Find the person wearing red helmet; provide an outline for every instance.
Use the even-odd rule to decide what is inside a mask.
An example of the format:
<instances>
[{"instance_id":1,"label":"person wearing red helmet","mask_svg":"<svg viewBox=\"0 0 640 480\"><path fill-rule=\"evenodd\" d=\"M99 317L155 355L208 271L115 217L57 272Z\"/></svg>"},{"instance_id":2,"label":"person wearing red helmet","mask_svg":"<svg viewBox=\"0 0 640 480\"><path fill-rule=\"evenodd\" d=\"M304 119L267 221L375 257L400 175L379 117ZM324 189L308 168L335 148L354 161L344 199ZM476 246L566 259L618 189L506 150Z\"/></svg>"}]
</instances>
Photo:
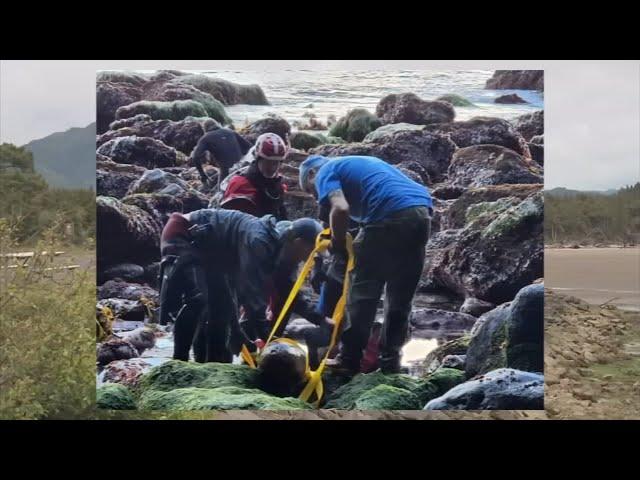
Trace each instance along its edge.
<instances>
[{"instance_id":1,"label":"person wearing red helmet","mask_svg":"<svg viewBox=\"0 0 640 480\"><path fill-rule=\"evenodd\" d=\"M266 133L259 136L252 151L254 160L245 172L237 174L231 178L220 203L220 208L242 211L260 217L267 215L273 215L279 220L286 220L287 216L284 204L284 195L286 191L286 187L282 181L282 176L278 174L280 166L285 157L288 150L288 146L281 137L273 133Z\"/></svg>"}]
</instances>

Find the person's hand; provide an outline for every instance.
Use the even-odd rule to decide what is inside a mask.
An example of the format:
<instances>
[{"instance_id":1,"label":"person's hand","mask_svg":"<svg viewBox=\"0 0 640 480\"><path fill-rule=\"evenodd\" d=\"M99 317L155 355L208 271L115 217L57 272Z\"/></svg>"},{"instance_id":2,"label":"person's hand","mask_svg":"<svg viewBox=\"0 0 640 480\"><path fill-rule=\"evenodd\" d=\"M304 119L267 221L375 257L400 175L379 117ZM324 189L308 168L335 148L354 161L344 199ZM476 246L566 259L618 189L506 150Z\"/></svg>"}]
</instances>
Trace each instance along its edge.
<instances>
[{"instance_id":1,"label":"person's hand","mask_svg":"<svg viewBox=\"0 0 640 480\"><path fill-rule=\"evenodd\" d=\"M258 338L253 342L257 348L261 350L264 348L265 344L265 343L262 339Z\"/></svg>"},{"instance_id":2,"label":"person's hand","mask_svg":"<svg viewBox=\"0 0 640 480\"><path fill-rule=\"evenodd\" d=\"M335 322L332 318L328 317L325 317L324 320L324 326L328 327L332 329L335 327Z\"/></svg>"}]
</instances>

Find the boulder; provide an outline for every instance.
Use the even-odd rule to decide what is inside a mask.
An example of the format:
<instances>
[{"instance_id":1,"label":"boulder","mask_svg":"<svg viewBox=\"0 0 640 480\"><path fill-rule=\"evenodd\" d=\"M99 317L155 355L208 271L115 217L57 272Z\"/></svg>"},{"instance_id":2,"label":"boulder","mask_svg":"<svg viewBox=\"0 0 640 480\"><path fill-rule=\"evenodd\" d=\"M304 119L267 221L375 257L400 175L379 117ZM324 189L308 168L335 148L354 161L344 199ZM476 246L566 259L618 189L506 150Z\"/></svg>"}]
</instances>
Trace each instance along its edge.
<instances>
[{"instance_id":1,"label":"boulder","mask_svg":"<svg viewBox=\"0 0 640 480\"><path fill-rule=\"evenodd\" d=\"M494 103L501 104L524 104L528 103L518 95L516 94L510 94L506 95L503 95L496 98L495 97Z\"/></svg>"},{"instance_id":2,"label":"boulder","mask_svg":"<svg viewBox=\"0 0 640 480\"><path fill-rule=\"evenodd\" d=\"M424 125L416 125L408 123L395 123L381 126L373 131L367 134L362 141L366 142L385 141L391 139L394 134L401 131L419 131L424 129Z\"/></svg>"},{"instance_id":3,"label":"boulder","mask_svg":"<svg viewBox=\"0 0 640 480\"><path fill-rule=\"evenodd\" d=\"M162 86L164 87L150 100L170 101L185 101L187 100L196 102L201 105L206 113L205 115L193 115L197 117L209 117L224 125L232 125L232 122L226 113L223 103L218 100L208 93L199 90L192 85L170 82ZM172 117L163 117L167 119Z\"/></svg>"},{"instance_id":4,"label":"boulder","mask_svg":"<svg viewBox=\"0 0 640 480\"><path fill-rule=\"evenodd\" d=\"M118 108L135 102L141 100L142 92L140 87L129 83L120 82L98 81L96 89L96 130L99 135L108 130L109 124L115 120L115 115Z\"/></svg>"},{"instance_id":5,"label":"boulder","mask_svg":"<svg viewBox=\"0 0 640 480\"><path fill-rule=\"evenodd\" d=\"M537 163L541 166L544 166L544 146L540 144L528 143L528 146L531 153L531 158Z\"/></svg>"},{"instance_id":6,"label":"boulder","mask_svg":"<svg viewBox=\"0 0 640 480\"><path fill-rule=\"evenodd\" d=\"M332 136L339 137L349 142L360 142L371 132L382 126L380 120L374 115L365 109L352 109L345 116L339 119L337 123L333 125L329 133Z\"/></svg>"},{"instance_id":7,"label":"boulder","mask_svg":"<svg viewBox=\"0 0 640 480\"><path fill-rule=\"evenodd\" d=\"M143 299L147 299L157 304L159 297L159 292L151 287L137 283L131 283L121 280L114 279L106 281L106 282L97 288L97 295L98 299L116 298L137 301Z\"/></svg>"},{"instance_id":8,"label":"boulder","mask_svg":"<svg viewBox=\"0 0 640 480\"><path fill-rule=\"evenodd\" d=\"M141 376L149 371L153 367L143 358L134 358L126 360L120 360L114 361L108 364L101 373L101 377L104 382L119 384L132 389L137 388Z\"/></svg>"},{"instance_id":9,"label":"boulder","mask_svg":"<svg viewBox=\"0 0 640 480\"><path fill-rule=\"evenodd\" d=\"M405 162L416 162L425 168L432 182L440 182L444 179L456 146L446 135L428 133L421 131L402 130L395 133L390 137L385 136L369 142L355 143L340 145L326 145L313 149L310 153L332 157L350 155L361 155L377 157L391 164L399 164Z\"/></svg>"},{"instance_id":10,"label":"boulder","mask_svg":"<svg viewBox=\"0 0 640 480\"><path fill-rule=\"evenodd\" d=\"M441 101L450 103L456 107L474 107L475 105L467 99L459 95L455 94L446 94L436 98L437 101Z\"/></svg>"},{"instance_id":11,"label":"boulder","mask_svg":"<svg viewBox=\"0 0 640 480\"><path fill-rule=\"evenodd\" d=\"M215 78L200 74L188 74L180 76L169 81L171 85L191 85L200 91L210 95L225 105L245 104L252 105L269 105L266 97L262 89L257 85L242 85L221 79Z\"/></svg>"},{"instance_id":12,"label":"boulder","mask_svg":"<svg viewBox=\"0 0 640 480\"><path fill-rule=\"evenodd\" d=\"M96 76L98 82L105 82L124 83L137 86L142 86L150 80L145 76L141 74L128 71L99 71Z\"/></svg>"},{"instance_id":13,"label":"boulder","mask_svg":"<svg viewBox=\"0 0 640 480\"><path fill-rule=\"evenodd\" d=\"M539 374L511 369L503 368L488 373L476 379L461 384L455 387L442 396L432 400L425 406L424 410L539 410L544 409L544 377Z\"/></svg>"},{"instance_id":14,"label":"boulder","mask_svg":"<svg viewBox=\"0 0 640 480\"><path fill-rule=\"evenodd\" d=\"M453 107L449 102L437 101L426 101L421 99L416 95L412 93L406 93L402 94L390 94L381 99L376 108L376 116L381 119L383 124L406 123L421 125L426 125L436 123L445 123L452 122L455 117L455 111Z\"/></svg>"},{"instance_id":15,"label":"boulder","mask_svg":"<svg viewBox=\"0 0 640 480\"><path fill-rule=\"evenodd\" d=\"M97 302L97 308L101 311L104 307L108 307L113 314L115 319L120 320L134 322L144 322L147 311L143 302L139 300L133 300L114 298L108 298L106 299L102 299Z\"/></svg>"},{"instance_id":16,"label":"boulder","mask_svg":"<svg viewBox=\"0 0 640 480\"><path fill-rule=\"evenodd\" d=\"M517 130L528 143L533 137L544 134L544 110L540 110L535 112L523 115L516 118L511 122Z\"/></svg>"},{"instance_id":17,"label":"boulder","mask_svg":"<svg viewBox=\"0 0 640 480\"><path fill-rule=\"evenodd\" d=\"M359 410L416 410L421 408L421 403L418 396L410 391L389 385L381 384L365 392L357 398L354 405L354 409Z\"/></svg>"},{"instance_id":18,"label":"boulder","mask_svg":"<svg viewBox=\"0 0 640 480\"><path fill-rule=\"evenodd\" d=\"M427 246L427 256L420 286L428 288L443 287L465 298L469 296L496 304L500 304L513 299L519 290L543 275L543 192L537 192L514 206L506 208L498 202L493 202L494 208L485 208L485 212L466 225L464 229L443 231L433 236Z\"/></svg>"},{"instance_id":19,"label":"boulder","mask_svg":"<svg viewBox=\"0 0 640 480\"><path fill-rule=\"evenodd\" d=\"M97 208L97 218L96 222L97 236L100 240L97 244L97 258L99 271L111 265L128 262L141 262L145 264L159 259L160 253L160 246L159 242L162 226L148 213L139 207L125 204L115 198L98 196L96 200Z\"/></svg>"},{"instance_id":20,"label":"boulder","mask_svg":"<svg viewBox=\"0 0 640 480\"><path fill-rule=\"evenodd\" d=\"M148 168L153 168L175 166L187 160L181 152L179 155L175 149L166 145L162 142L153 138L130 136L125 136L112 139L98 147L97 153L110 157L114 162L126 164L132 164Z\"/></svg>"},{"instance_id":21,"label":"boulder","mask_svg":"<svg viewBox=\"0 0 640 480\"><path fill-rule=\"evenodd\" d=\"M423 362L427 375L431 374L441 367L445 358L449 356L465 356L469 345L470 337L467 333L464 335L455 339L447 341L435 349L428 353Z\"/></svg>"},{"instance_id":22,"label":"boulder","mask_svg":"<svg viewBox=\"0 0 640 480\"><path fill-rule=\"evenodd\" d=\"M459 370L464 371L465 369L466 355L448 355L443 358L442 363L442 368L450 368Z\"/></svg>"},{"instance_id":23,"label":"boulder","mask_svg":"<svg viewBox=\"0 0 640 480\"><path fill-rule=\"evenodd\" d=\"M126 386L113 383L107 383L97 388L96 393L96 406L98 409L117 410L136 410L136 405L135 400L130 390Z\"/></svg>"},{"instance_id":24,"label":"boulder","mask_svg":"<svg viewBox=\"0 0 640 480\"><path fill-rule=\"evenodd\" d=\"M463 148L455 152L448 170L448 175L454 185L459 185L465 187L477 187L489 185L543 183L543 172L540 166L510 149L495 145L475 145L470 147Z\"/></svg>"},{"instance_id":25,"label":"boulder","mask_svg":"<svg viewBox=\"0 0 640 480\"><path fill-rule=\"evenodd\" d=\"M453 186L449 188L460 188L463 193L456 198L447 212L445 223L446 228L463 228L467 222L467 212L470 206L485 202L494 202L504 197L515 197L523 199L534 193L543 189L543 183L537 184L514 184L494 185L471 188L459 187Z\"/></svg>"},{"instance_id":26,"label":"boulder","mask_svg":"<svg viewBox=\"0 0 640 480\"><path fill-rule=\"evenodd\" d=\"M141 114L149 115L154 120L159 120L164 119L176 121L182 120L187 117L207 117L207 112L201 104L193 100L177 100L169 102L153 101L143 100L119 108L116 112L116 119L126 119Z\"/></svg>"},{"instance_id":27,"label":"boulder","mask_svg":"<svg viewBox=\"0 0 640 480\"><path fill-rule=\"evenodd\" d=\"M538 135L536 135L531 138L530 143L530 144L543 145L544 145L544 135L542 134Z\"/></svg>"},{"instance_id":28,"label":"boulder","mask_svg":"<svg viewBox=\"0 0 640 480\"><path fill-rule=\"evenodd\" d=\"M485 88L498 90L503 89L534 90L544 90L544 70L496 70L491 78L487 80Z\"/></svg>"},{"instance_id":29,"label":"boulder","mask_svg":"<svg viewBox=\"0 0 640 480\"><path fill-rule=\"evenodd\" d=\"M113 121L109 126L109 130L112 131L118 130L124 128L133 127L137 125L147 123L153 120L150 115L144 114L138 114L133 116Z\"/></svg>"},{"instance_id":30,"label":"boulder","mask_svg":"<svg viewBox=\"0 0 640 480\"><path fill-rule=\"evenodd\" d=\"M113 265L100 272L101 283L116 279L118 279L130 282L141 282L144 278L144 268L138 265L131 263L123 263L119 264ZM124 297L118 297L115 295L111 295L118 298L126 298ZM104 298L110 298L108 297L101 297Z\"/></svg>"},{"instance_id":31,"label":"boulder","mask_svg":"<svg viewBox=\"0 0 640 480\"><path fill-rule=\"evenodd\" d=\"M287 121L283 118L275 115L273 115L258 120L245 127L238 132L251 143L255 143L256 139L262 134L267 133L274 133L280 136L285 142L291 131L291 127Z\"/></svg>"},{"instance_id":32,"label":"boulder","mask_svg":"<svg viewBox=\"0 0 640 480\"><path fill-rule=\"evenodd\" d=\"M483 314L495 308L495 305L489 302L487 302L471 297L467 297L464 302L460 308L460 313L465 313L471 315L475 317L479 317Z\"/></svg>"},{"instance_id":33,"label":"boulder","mask_svg":"<svg viewBox=\"0 0 640 480\"><path fill-rule=\"evenodd\" d=\"M478 319L477 323L472 331L466 355L465 371L468 378L500 368L506 367L505 343L507 336L506 332L508 319L510 311L510 303L505 303L484 314Z\"/></svg>"},{"instance_id":34,"label":"boulder","mask_svg":"<svg viewBox=\"0 0 640 480\"><path fill-rule=\"evenodd\" d=\"M96 355L98 366L101 367L117 360L124 360L139 357L138 351L132 344L125 340L114 337L106 341L97 345L97 350Z\"/></svg>"},{"instance_id":35,"label":"boulder","mask_svg":"<svg viewBox=\"0 0 640 480\"><path fill-rule=\"evenodd\" d=\"M543 372L544 366L544 284L532 284L520 290L511 304L506 331L507 340L506 349L506 365L511 368L528 371Z\"/></svg>"},{"instance_id":36,"label":"boulder","mask_svg":"<svg viewBox=\"0 0 640 480\"><path fill-rule=\"evenodd\" d=\"M428 308L412 310L410 321L412 328L412 338L430 338L437 337L452 333L459 333L470 330L476 321L476 318L468 314Z\"/></svg>"},{"instance_id":37,"label":"boulder","mask_svg":"<svg viewBox=\"0 0 640 480\"><path fill-rule=\"evenodd\" d=\"M517 153L526 157L530 156L527 146L526 141L520 133L516 130L512 124L505 120L491 117L474 117L469 120L456 122L427 125L424 130L426 132L448 135L458 148L462 148L477 145L498 145L513 150Z\"/></svg>"},{"instance_id":38,"label":"boulder","mask_svg":"<svg viewBox=\"0 0 640 480\"><path fill-rule=\"evenodd\" d=\"M318 135L315 135L304 132L296 132L291 135L290 138L291 147L302 150L308 150L319 146L322 144L326 143L326 137L322 137Z\"/></svg>"},{"instance_id":39,"label":"boulder","mask_svg":"<svg viewBox=\"0 0 640 480\"><path fill-rule=\"evenodd\" d=\"M459 198L468 188L457 185L444 184L440 184L432 188L430 192L432 197L441 200L453 200Z\"/></svg>"},{"instance_id":40,"label":"boulder","mask_svg":"<svg viewBox=\"0 0 640 480\"><path fill-rule=\"evenodd\" d=\"M415 161L405 161L395 165L402 173L416 182L423 185L427 186L431 184L431 180L429 174L427 170L424 166L419 163Z\"/></svg>"},{"instance_id":41,"label":"boulder","mask_svg":"<svg viewBox=\"0 0 640 480\"><path fill-rule=\"evenodd\" d=\"M166 187L172 184L176 184L183 190L188 190L189 186L186 181L178 176L160 169L154 169L150 170L146 170L138 180L132 184L127 193L130 195L141 193L155 193L159 192Z\"/></svg>"}]
</instances>

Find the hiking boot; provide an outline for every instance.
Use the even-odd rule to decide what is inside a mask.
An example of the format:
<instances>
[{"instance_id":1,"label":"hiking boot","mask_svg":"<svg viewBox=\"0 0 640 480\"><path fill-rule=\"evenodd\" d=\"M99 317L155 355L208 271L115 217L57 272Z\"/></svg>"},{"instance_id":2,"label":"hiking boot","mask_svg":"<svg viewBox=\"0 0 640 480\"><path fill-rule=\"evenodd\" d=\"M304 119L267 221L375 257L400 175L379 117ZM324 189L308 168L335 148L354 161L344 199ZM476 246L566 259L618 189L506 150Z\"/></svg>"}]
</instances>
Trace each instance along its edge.
<instances>
[{"instance_id":1,"label":"hiking boot","mask_svg":"<svg viewBox=\"0 0 640 480\"><path fill-rule=\"evenodd\" d=\"M333 359L327 359L326 364L325 362L326 367L330 369L337 374L352 377L359 373L359 365L352 362L345 361L343 357L339 354Z\"/></svg>"}]
</instances>

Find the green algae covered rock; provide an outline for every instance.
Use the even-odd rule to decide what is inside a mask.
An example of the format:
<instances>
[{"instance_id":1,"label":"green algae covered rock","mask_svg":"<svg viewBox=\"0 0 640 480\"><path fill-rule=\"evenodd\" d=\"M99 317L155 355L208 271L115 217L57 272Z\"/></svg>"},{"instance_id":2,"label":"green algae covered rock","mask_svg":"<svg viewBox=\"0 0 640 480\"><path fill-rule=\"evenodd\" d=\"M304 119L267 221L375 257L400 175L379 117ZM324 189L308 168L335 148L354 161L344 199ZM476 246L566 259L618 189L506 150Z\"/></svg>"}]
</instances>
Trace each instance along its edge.
<instances>
[{"instance_id":1,"label":"green algae covered rock","mask_svg":"<svg viewBox=\"0 0 640 480\"><path fill-rule=\"evenodd\" d=\"M124 385L112 383L107 383L97 388L96 397L96 404L98 409L117 410L136 410L136 405L135 400L130 390L126 387Z\"/></svg>"}]
</instances>

